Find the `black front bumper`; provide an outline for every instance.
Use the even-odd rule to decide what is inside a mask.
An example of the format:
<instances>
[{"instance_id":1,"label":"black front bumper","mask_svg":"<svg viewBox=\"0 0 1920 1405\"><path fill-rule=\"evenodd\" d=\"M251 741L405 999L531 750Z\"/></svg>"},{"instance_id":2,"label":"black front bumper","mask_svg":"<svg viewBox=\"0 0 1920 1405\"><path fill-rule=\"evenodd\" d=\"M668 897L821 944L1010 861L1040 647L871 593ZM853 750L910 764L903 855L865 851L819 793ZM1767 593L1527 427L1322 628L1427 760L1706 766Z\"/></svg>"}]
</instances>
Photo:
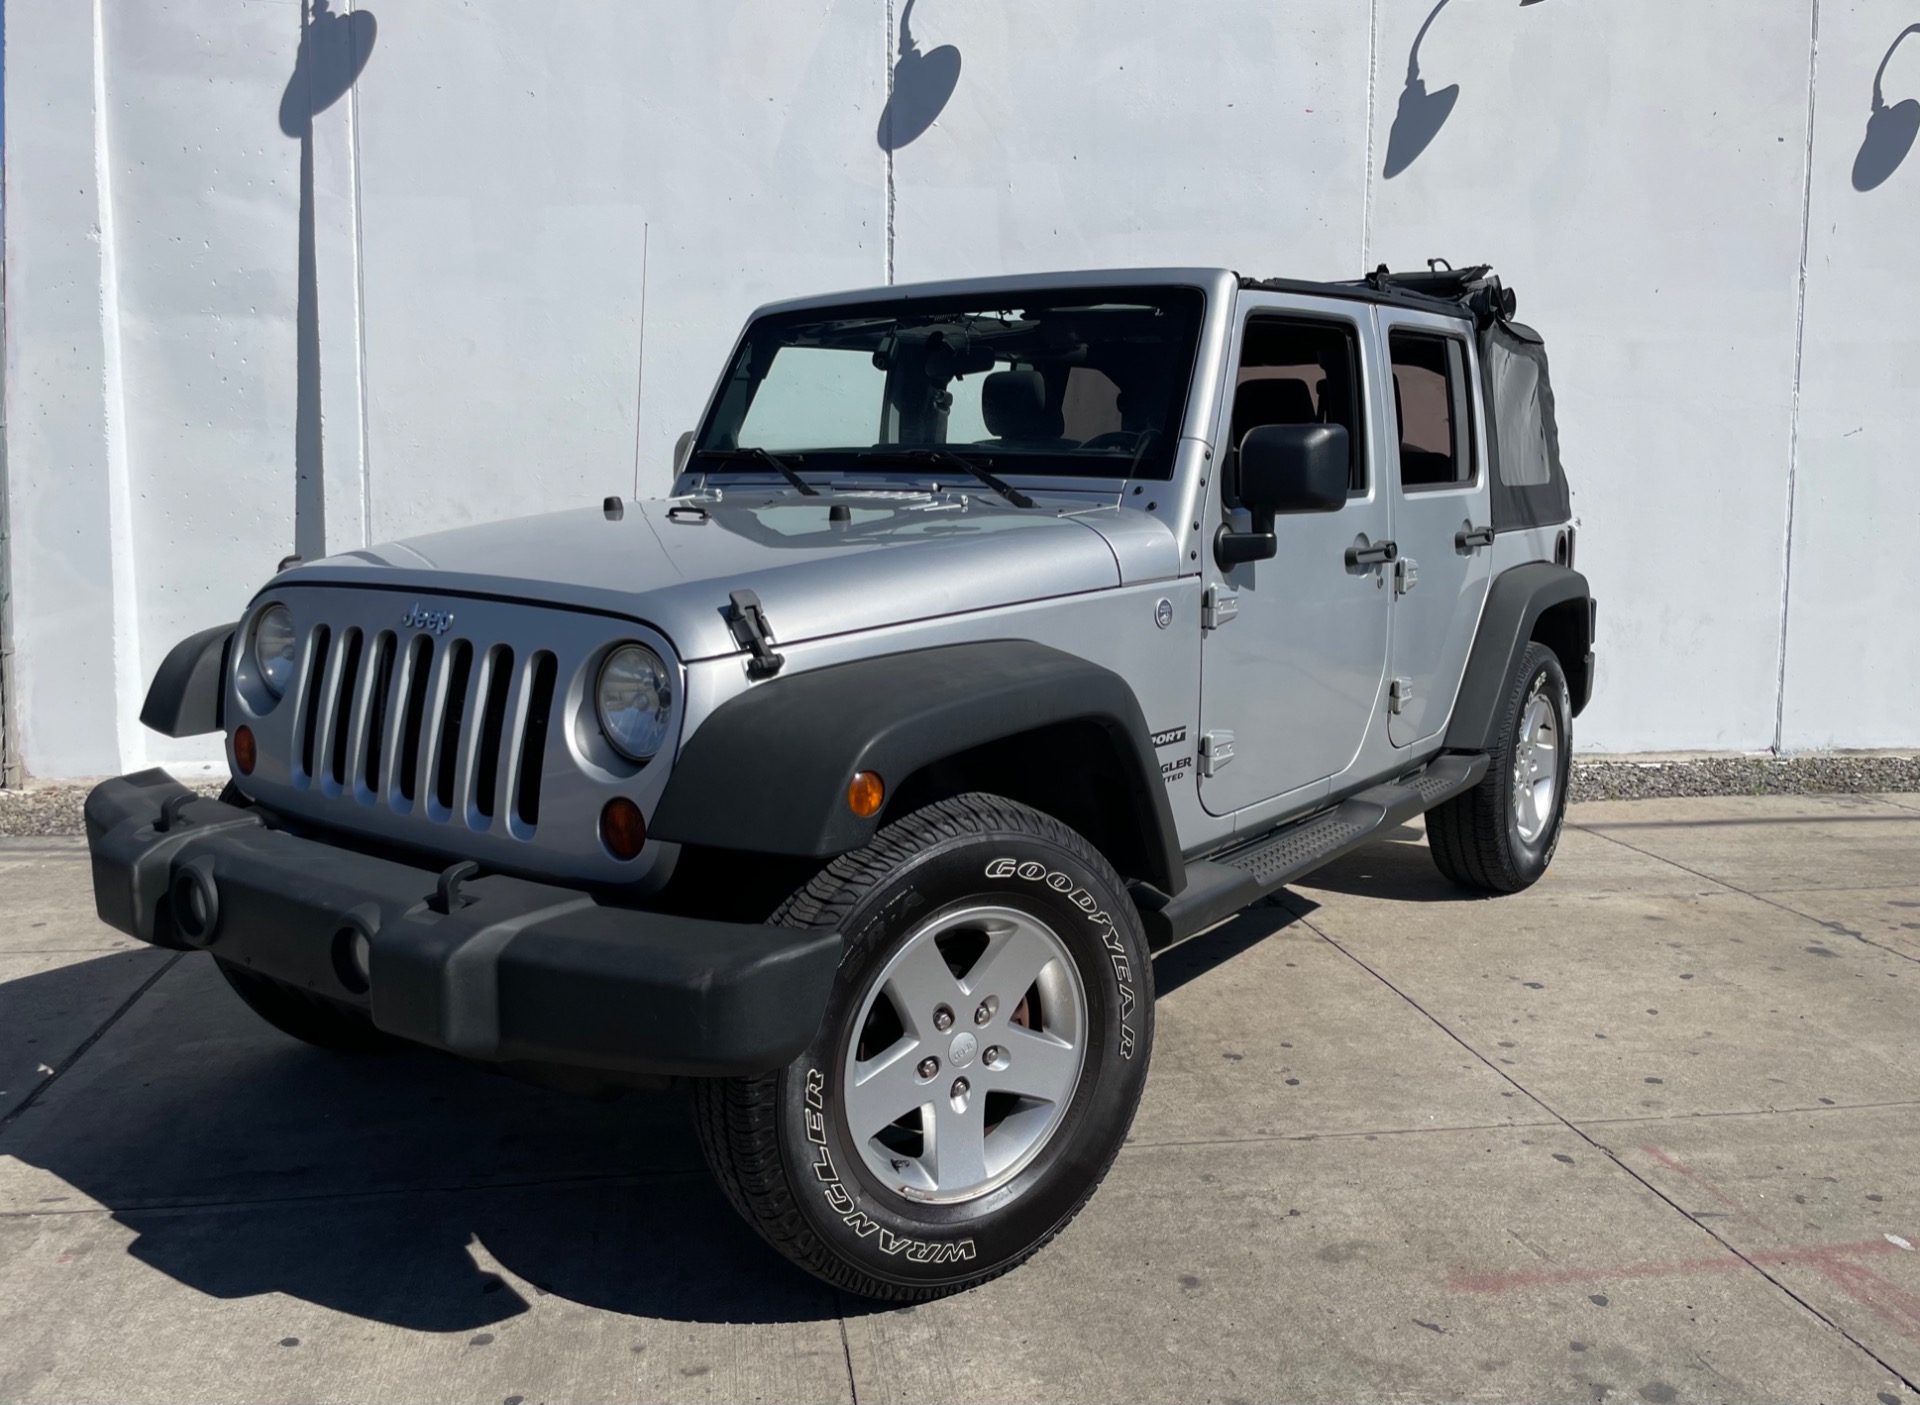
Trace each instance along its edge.
<instances>
[{"instance_id":1,"label":"black front bumper","mask_svg":"<svg viewBox=\"0 0 1920 1405\"><path fill-rule=\"evenodd\" d=\"M548 1063L652 1074L719 1076L761 1073L786 1065L806 1046L819 1026L842 951L839 934L728 923L604 905L578 890L498 875L474 877L446 895L435 872L271 828L257 812L198 797L158 769L104 782L87 798L86 819L98 913L109 924L155 946L198 949L312 992L368 1010L376 1026L398 1036L473 1059ZM352 956L356 938L364 938L365 975Z\"/></svg>"}]
</instances>

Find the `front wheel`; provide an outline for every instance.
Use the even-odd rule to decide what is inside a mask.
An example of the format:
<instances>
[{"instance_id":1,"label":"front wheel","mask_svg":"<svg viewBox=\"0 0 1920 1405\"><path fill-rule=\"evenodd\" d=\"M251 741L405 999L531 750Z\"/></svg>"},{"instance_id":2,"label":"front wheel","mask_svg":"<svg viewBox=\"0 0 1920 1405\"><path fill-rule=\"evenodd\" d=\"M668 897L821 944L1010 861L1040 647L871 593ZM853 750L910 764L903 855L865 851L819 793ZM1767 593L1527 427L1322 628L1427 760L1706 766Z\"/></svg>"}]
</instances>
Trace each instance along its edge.
<instances>
[{"instance_id":1,"label":"front wheel","mask_svg":"<svg viewBox=\"0 0 1920 1405\"><path fill-rule=\"evenodd\" d=\"M1535 641L1523 653L1504 690L1488 772L1480 785L1431 811L1426 818L1429 847L1438 869L1456 883L1486 892L1508 894L1524 890L1543 876L1552 860L1563 825L1571 763L1571 705L1563 672L1555 653Z\"/></svg>"},{"instance_id":2,"label":"front wheel","mask_svg":"<svg viewBox=\"0 0 1920 1405\"><path fill-rule=\"evenodd\" d=\"M914 1301L964 1289L1015 1267L1061 1230L1092 1194L1127 1134L1145 1079L1153 1031L1152 970L1143 932L1122 882L1096 850L1060 822L996 796L966 795L925 807L886 827L868 847L835 861L782 907L774 924L840 930L847 946L820 1032L789 1067L763 1077L702 1082L694 1091L696 1122L709 1163L736 1208L777 1249L823 1279L863 1296Z\"/></svg>"}]
</instances>

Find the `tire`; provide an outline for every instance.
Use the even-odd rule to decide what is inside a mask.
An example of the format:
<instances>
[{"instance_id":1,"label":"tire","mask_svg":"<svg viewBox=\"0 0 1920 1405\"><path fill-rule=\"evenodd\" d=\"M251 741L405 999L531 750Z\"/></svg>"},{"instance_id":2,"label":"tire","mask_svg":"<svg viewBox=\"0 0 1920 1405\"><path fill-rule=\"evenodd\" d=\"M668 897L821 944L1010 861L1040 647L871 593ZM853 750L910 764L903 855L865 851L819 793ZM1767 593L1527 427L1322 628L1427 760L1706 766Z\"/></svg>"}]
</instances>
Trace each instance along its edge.
<instances>
[{"instance_id":1,"label":"tire","mask_svg":"<svg viewBox=\"0 0 1920 1405\"><path fill-rule=\"evenodd\" d=\"M223 977L252 1011L278 1030L308 1044L337 1053L362 1054L391 1052L408 1047L408 1042L378 1029L363 1011L307 992L216 957L216 963Z\"/></svg>"},{"instance_id":2,"label":"tire","mask_svg":"<svg viewBox=\"0 0 1920 1405\"><path fill-rule=\"evenodd\" d=\"M1571 706L1566 681L1556 655L1542 644L1529 643L1504 690L1487 775L1478 786L1429 812L1426 822L1430 851L1442 875L1463 886L1494 894L1518 893L1539 880L1550 866L1562 831L1571 763Z\"/></svg>"},{"instance_id":3,"label":"tire","mask_svg":"<svg viewBox=\"0 0 1920 1405\"><path fill-rule=\"evenodd\" d=\"M973 793L932 804L885 827L867 847L837 859L778 909L773 925L840 930L847 946L820 1030L812 1045L784 1069L759 1077L700 1081L692 1090L696 1127L710 1166L735 1208L770 1244L809 1272L852 1294L892 1301L919 1301L957 1292L1004 1273L1034 1254L1072 1219L1104 1178L1131 1124L1147 1073L1153 1034L1152 969L1144 933L1123 882L1094 848L1059 821L998 797ZM891 1126L884 1116L919 1097Z\"/></svg>"}]
</instances>

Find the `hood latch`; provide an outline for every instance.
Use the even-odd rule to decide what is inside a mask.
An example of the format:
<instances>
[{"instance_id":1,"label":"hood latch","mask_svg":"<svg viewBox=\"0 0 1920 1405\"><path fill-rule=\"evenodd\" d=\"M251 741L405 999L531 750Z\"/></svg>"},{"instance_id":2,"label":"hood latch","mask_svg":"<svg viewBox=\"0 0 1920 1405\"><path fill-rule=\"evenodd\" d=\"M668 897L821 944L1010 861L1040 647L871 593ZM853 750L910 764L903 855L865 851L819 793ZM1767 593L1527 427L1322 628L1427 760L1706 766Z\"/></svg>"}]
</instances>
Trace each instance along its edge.
<instances>
[{"instance_id":1,"label":"hood latch","mask_svg":"<svg viewBox=\"0 0 1920 1405\"><path fill-rule=\"evenodd\" d=\"M757 595L748 589L731 592L727 621L734 640L752 654L746 665L749 678L759 680L774 677L784 664L784 656L773 649L774 636Z\"/></svg>"}]
</instances>

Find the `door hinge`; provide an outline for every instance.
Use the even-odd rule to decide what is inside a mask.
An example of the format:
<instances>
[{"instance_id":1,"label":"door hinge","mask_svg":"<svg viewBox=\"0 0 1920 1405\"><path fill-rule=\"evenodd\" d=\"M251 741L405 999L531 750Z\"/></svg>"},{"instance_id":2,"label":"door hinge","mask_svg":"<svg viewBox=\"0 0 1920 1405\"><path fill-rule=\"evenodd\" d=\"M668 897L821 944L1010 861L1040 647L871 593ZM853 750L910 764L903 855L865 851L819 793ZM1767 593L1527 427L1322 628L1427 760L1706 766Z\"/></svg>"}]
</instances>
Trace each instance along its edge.
<instances>
[{"instance_id":1,"label":"door hinge","mask_svg":"<svg viewBox=\"0 0 1920 1405\"><path fill-rule=\"evenodd\" d=\"M1394 564L1395 595L1402 596L1409 594L1418 583L1418 563L1414 558L1402 556Z\"/></svg>"},{"instance_id":2,"label":"door hinge","mask_svg":"<svg viewBox=\"0 0 1920 1405\"><path fill-rule=\"evenodd\" d=\"M1391 680L1389 692L1389 712L1394 715L1401 715L1406 711L1414 696L1414 684L1412 678L1398 677Z\"/></svg>"},{"instance_id":3,"label":"door hinge","mask_svg":"<svg viewBox=\"0 0 1920 1405\"><path fill-rule=\"evenodd\" d=\"M735 641L751 653L746 665L748 677L757 680L773 677L784 664L784 656L773 650L774 636L757 595L748 589L731 592L727 621Z\"/></svg>"},{"instance_id":4,"label":"door hinge","mask_svg":"<svg viewBox=\"0 0 1920 1405\"><path fill-rule=\"evenodd\" d=\"M1232 761L1234 754L1234 732L1225 730L1218 730L1205 733L1201 736L1199 748L1201 776L1214 777Z\"/></svg>"},{"instance_id":5,"label":"door hinge","mask_svg":"<svg viewBox=\"0 0 1920 1405\"><path fill-rule=\"evenodd\" d=\"M1228 591L1217 585L1208 587L1203 597L1203 630L1216 630L1237 617L1238 607L1237 593Z\"/></svg>"}]
</instances>

